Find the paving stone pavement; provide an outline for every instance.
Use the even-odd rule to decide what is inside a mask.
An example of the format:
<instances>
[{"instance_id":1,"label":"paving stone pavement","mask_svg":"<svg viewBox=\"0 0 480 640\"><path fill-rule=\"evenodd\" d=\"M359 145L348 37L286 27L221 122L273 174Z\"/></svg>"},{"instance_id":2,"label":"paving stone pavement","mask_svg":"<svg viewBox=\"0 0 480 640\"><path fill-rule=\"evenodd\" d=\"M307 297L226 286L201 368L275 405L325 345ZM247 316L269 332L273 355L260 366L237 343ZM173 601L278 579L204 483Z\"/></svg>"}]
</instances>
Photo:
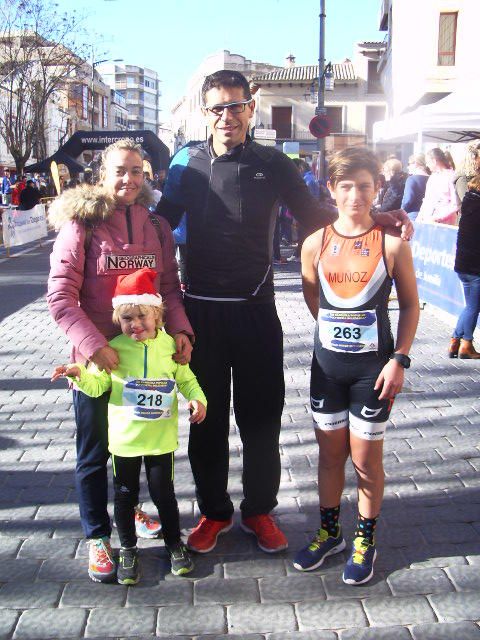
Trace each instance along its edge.
<instances>
[{"instance_id":1,"label":"paving stone pavement","mask_svg":"<svg viewBox=\"0 0 480 640\"><path fill-rule=\"evenodd\" d=\"M67 638L149 638L153 636L180 639L226 638L252 640L480 640L480 432L479 363L446 359L445 353L450 327L430 308L424 308L404 393L397 399L385 441L385 499L378 531L378 558L374 579L364 587L350 587L340 580L346 553L328 559L320 570L302 575L291 566L294 550L306 543L319 524L316 478L317 448L311 423L308 388L313 324L302 301L298 264L281 265L276 272L277 301L285 336L285 374L287 394L281 439L282 477L276 517L289 538L290 549L275 556L266 555L236 525L211 554L197 557L193 577L177 578L171 575L161 541L141 541L142 582L134 587L96 584L87 579L86 550L78 520L73 476L75 435L70 394L63 383L48 382L53 366L67 360L68 344L49 318L44 298L50 245L0 262L0 327L1 333L0 418L0 638L28 639ZM176 483L183 528L193 527L198 515L188 463L186 413L182 414L176 472ZM230 490L237 506L241 497L241 445L232 414ZM356 512L354 475L349 466L341 517L347 539L351 539ZM143 489L144 507L153 514L153 507Z\"/></svg>"}]
</instances>

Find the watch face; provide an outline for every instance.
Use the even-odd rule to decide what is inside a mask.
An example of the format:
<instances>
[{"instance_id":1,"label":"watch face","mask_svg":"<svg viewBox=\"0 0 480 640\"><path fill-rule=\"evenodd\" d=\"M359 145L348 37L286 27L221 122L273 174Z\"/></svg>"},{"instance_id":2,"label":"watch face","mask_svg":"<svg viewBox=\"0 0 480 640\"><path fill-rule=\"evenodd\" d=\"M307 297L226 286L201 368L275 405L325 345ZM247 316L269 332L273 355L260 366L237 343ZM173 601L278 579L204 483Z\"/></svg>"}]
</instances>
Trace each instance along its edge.
<instances>
[{"instance_id":1,"label":"watch face","mask_svg":"<svg viewBox=\"0 0 480 640\"><path fill-rule=\"evenodd\" d=\"M395 359L405 368L409 368L410 366L410 362L411 362L409 357L403 354L394 354L394 359Z\"/></svg>"}]
</instances>

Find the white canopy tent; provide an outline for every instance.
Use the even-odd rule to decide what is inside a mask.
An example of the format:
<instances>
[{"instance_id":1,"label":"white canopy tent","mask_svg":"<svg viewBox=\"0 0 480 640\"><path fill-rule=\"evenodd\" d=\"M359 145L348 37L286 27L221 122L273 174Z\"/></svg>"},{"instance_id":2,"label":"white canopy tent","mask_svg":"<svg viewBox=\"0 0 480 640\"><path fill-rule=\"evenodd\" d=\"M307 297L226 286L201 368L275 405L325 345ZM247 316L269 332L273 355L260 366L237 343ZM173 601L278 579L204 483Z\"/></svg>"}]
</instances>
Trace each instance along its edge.
<instances>
[{"instance_id":1,"label":"white canopy tent","mask_svg":"<svg viewBox=\"0 0 480 640\"><path fill-rule=\"evenodd\" d=\"M472 139L480 138L480 88L472 83L473 87L467 87L452 93L435 103L419 107L413 111L388 120L378 122L373 125L373 138L375 143L384 142L400 143L405 142L416 142L419 147L424 142L446 142L451 143L466 142Z\"/></svg>"}]
</instances>

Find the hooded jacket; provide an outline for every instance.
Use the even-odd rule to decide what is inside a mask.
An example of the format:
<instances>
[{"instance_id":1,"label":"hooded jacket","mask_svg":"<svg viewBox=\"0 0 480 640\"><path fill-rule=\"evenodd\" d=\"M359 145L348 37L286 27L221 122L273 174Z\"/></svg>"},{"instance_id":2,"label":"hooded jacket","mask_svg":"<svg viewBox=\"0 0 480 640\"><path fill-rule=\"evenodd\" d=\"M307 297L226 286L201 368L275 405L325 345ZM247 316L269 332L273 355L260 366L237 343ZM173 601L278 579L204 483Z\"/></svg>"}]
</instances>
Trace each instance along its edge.
<instances>
[{"instance_id":1,"label":"hooded jacket","mask_svg":"<svg viewBox=\"0 0 480 640\"><path fill-rule=\"evenodd\" d=\"M149 219L146 206L149 200L149 190L145 185L135 204L128 206L119 206L103 188L98 186L81 185L64 193L50 206L49 221L58 232L50 258L51 268L48 283L47 301L51 315L73 344L72 361L83 363L91 358L97 350L107 345L107 341L121 332L112 322L112 299L118 276L130 273L142 267L151 267L157 271L156 285L166 305L166 330L172 335L181 332L194 335L185 313L179 284L172 233L167 222L159 217L156 231Z\"/></svg>"}]
</instances>

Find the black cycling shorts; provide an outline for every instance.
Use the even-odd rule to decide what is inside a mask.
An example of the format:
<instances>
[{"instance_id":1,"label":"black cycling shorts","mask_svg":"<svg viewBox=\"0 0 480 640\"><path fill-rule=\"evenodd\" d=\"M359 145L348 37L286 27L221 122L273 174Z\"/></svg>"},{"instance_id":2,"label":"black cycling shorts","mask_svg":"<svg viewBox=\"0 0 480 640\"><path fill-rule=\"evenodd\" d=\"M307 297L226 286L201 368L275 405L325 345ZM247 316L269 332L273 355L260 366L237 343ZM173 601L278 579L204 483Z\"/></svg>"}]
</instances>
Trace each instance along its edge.
<instances>
[{"instance_id":1,"label":"black cycling shorts","mask_svg":"<svg viewBox=\"0 0 480 640\"><path fill-rule=\"evenodd\" d=\"M347 358L337 358L335 353L331 358L327 355L326 366L320 366L315 354L312 361L310 395L312 414L316 428L326 431L348 428L357 437L368 440L381 440L384 436L394 398L379 400L380 391L375 391L374 386L377 378L387 360L372 357L358 359L358 355Z\"/></svg>"}]
</instances>

